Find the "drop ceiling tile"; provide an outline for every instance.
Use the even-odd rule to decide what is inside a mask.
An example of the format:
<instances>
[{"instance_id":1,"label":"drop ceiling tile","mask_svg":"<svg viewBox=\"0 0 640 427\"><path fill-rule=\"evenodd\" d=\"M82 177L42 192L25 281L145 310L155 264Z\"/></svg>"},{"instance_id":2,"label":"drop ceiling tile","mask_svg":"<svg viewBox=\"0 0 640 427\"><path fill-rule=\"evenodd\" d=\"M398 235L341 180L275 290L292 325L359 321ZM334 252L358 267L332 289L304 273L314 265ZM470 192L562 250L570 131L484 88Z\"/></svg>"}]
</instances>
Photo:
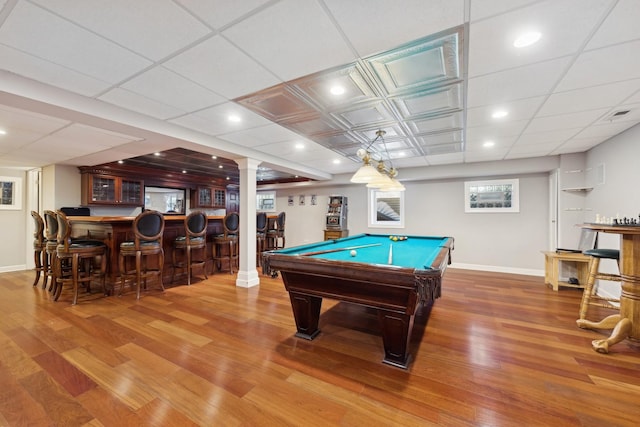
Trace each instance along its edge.
<instances>
[{"instance_id":1,"label":"drop ceiling tile","mask_svg":"<svg viewBox=\"0 0 640 427\"><path fill-rule=\"evenodd\" d=\"M640 11L637 0L621 0L616 3L614 8L608 15L606 19L588 43L585 49L589 50L609 45L633 40L638 38L638 31L637 26L640 19Z\"/></svg>"},{"instance_id":2,"label":"drop ceiling tile","mask_svg":"<svg viewBox=\"0 0 640 427\"><path fill-rule=\"evenodd\" d=\"M341 0L325 0L324 2L342 30L358 52L360 56L367 56L385 50L391 49L402 44L460 25L464 24L465 0L431 0L427 2L420 0L403 0L401 4L394 0L345 1Z\"/></svg>"},{"instance_id":3,"label":"drop ceiling tile","mask_svg":"<svg viewBox=\"0 0 640 427\"><path fill-rule=\"evenodd\" d=\"M393 160L394 166L398 171L397 179L402 182L404 168L423 167L429 164L426 157L422 155L413 157L406 157Z\"/></svg>"},{"instance_id":4,"label":"drop ceiling tile","mask_svg":"<svg viewBox=\"0 0 640 427\"><path fill-rule=\"evenodd\" d=\"M259 8L264 4L269 2L269 0L245 0L239 1L217 0L175 0L180 4L202 19L209 25L215 29L219 29L226 26L245 15Z\"/></svg>"},{"instance_id":5,"label":"drop ceiling tile","mask_svg":"<svg viewBox=\"0 0 640 427\"><path fill-rule=\"evenodd\" d=\"M190 112L225 102L225 98L193 82L174 72L163 67L159 66L146 71L138 75L121 86L122 88L169 106L176 108L185 112Z\"/></svg>"},{"instance_id":6,"label":"drop ceiling tile","mask_svg":"<svg viewBox=\"0 0 640 427\"><path fill-rule=\"evenodd\" d=\"M603 137L592 137L594 138L573 139L566 142L564 144L554 151L554 154L561 154L577 152L582 152L594 147L599 144L603 142Z\"/></svg>"},{"instance_id":7,"label":"drop ceiling tile","mask_svg":"<svg viewBox=\"0 0 640 427\"><path fill-rule=\"evenodd\" d=\"M513 136L506 136L504 137L500 137L492 138L489 140L495 144L491 147L485 147L484 145L487 140L482 139L470 141L465 141L465 152L469 152L480 151L482 152L494 150L507 150L516 142L517 138Z\"/></svg>"},{"instance_id":8,"label":"drop ceiling tile","mask_svg":"<svg viewBox=\"0 0 640 427\"><path fill-rule=\"evenodd\" d=\"M469 79L468 88L468 99L467 104L468 108L498 104L515 100L546 95L550 92L569 64L571 58L560 58L553 60L539 63Z\"/></svg>"},{"instance_id":9,"label":"drop ceiling tile","mask_svg":"<svg viewBox=\"0 0 640 427\"><path fill-rule=\"evenodd\" d=\"M628 97L630 93L640 90L640 79L636 79L616 83L579 89L563 92L557 92L551 95L546 101L538 113L539 117L596 109L604 107L612 107L617 105Z\"/></svg>"},{"instance_id":10,"label":"drop ceiling tile","mask_svg":"<svg viewBox=\"0 0 640 427\"><path fill-rule=\"evenodd\" d=\"M462 109L463 105L462 97L463 93L462 84L459 83L432 90L415 93L405 96L394 97L390 99L394 104L404 120L409 120L436 114L446 113Z\"/></svg>"},{"instance_id":11,"label":"drop ceiling tile","mask_svg":"<svg viewBox=\"0 0 640 427\"><path fill-rule=\"evenodd\" d=\"M34 0L34 2L76 23L85 28L89 28L94 32L149 59L156 60L163 58L187 45L208 34L211 30L193 16L170 0L137 0L133 2L126 0L110 0L106 8L102 0L64 1Z\"/></svg>"},{"instance_id":12,"label":"drop ceiling tile","mask_svg":"<svg viewBox=\"0 0 640 427\"><path fill-rule=\"evenodd\" d=\"M433 155L425 157L426 160L429 165L440 165L459 164L464 162L464 153L451 153L449 154Z\"/></svg>"},{"instance_id":13,"label":"drop ceiling tile","mask_svg":"<svg viewBox=\"0 0 640 427\"><path fill-rule=\"evenodd\" d=\"M315 0L284 0L242 21L221 33L242 50L284 81L293 79L326 69L355 61L355 57L328 15Z\"/></svg>"},{"instance_id":14,"label":"drop ceiling tile","mask_svg":"<svg viewBox=\"0 0 640 427\"><path fill-rule=\"evenodd\" d=\"M93 96L107 89L111 84L64 67L55 63L47 61L4 45L0 44L0 56L2 59L2 67L10 72L82 95L89 96Z\"/></svg>"},{"instance_id":15,"label":"drop ceiling tile","mask_svg":"<svg viewBox=\"0 0 640 427\"><path fill-rule=\"evenodd\" d=\"M465 152L464 157L466 163L483 162L504 160L508 150L504 150L499 150L483 151Z\"/></svg>"},{"instance_id":16,"label":"drop ceiling tile","mask_svg":"<svg viewBox=\"0 0 640 427\"><path fill-rule=\"evenodd\" d=\"M516 137L521 134L529 122L526 120L521 120L519 121L503 122L488 126L480 126L472 128L468 128L466 134L466 141L478 141L491 140L502 137Z\"/></svg>"},{"instance_id":17,"label":"drop ceiling tile","mask_svg":"<svg viewBox=\"0 0 640 427\"><path fill-rule=\"evenodd\" d=\"M98 97L98 99L129 110L134 111L163 120L183 115L188 112L143 96L124 89L116 88Z\"/></svg>"},{"instance_id":18,"label":"drop ceiling tile","mask_svg":"<svg viewBox=\"0 0 640 427\"><path fill-rule=\"evenodd\" d=\"M467 127L488 126L498 123L531 119L544 101L546 97L534 97L514 101L472 108L467 109ZM500 110L508 112L508 116L498 119L492 118L492 114Z\"/></svg>"},{"instance_id":19,"label":"drop ceiling tile","mask_svg":"<svg viewBox=\"0 0 640 427\"><path fill-rule=\"evenodd\" d=\"M632 52L636 52L640 51L640 39L622 44L608 47L586 52L580 55L568 71L556 88L557 91L563 91L640 78L640 55L629 54Z\"/></svg>"},{"instance_id":20,"label":"drop ceiling tile","mask_svg":"<svg viewBox=\"0 0 640 427\"><path fill-rule=\"evenodd\" d=\"M589 3L589 7L584 7L583 0L560 0L534 4L475 23L470 24L469 76L473 77L573 54L578 52L597 22L601 18L610 2L606 0L594 0ZM541 39L533 45L526 48L517 49L512 44L522 31L530 29L543 33Z\"/></svg>"},{"instance_id":21,"label":"drop ceiling tile","mask_svg":"<svg viewBox=\"0 0 640 427\"><path fill-rule=\"evenodd\" d=\"M503 14L540 1L542 0L484 0L471 2L470 17L472 22L496 15Z\"/></svg>"},{"instance_id":22,"label":"drop ceiling tile","mask_svg":"<svg viewBox=\"0 0 640 427\"><path fill-rule=\"evenodd\" d=\"M599 124L586 128L578 133L573 139L576 140L596 138L602 138L603 141L616 135L637 124L634 121L626 122L620 121L616 122Z\"/></svg>"},{"instance_id":23,"label":"drop ceiling tile","mask_svg":"<svg viewBox=\"0 0 640 427\"><path fill-rule=\"evenodd\" d=\"M163 65L168 68L222 96L233 98L251 93L281 82L254 60L220 36L215 36L202 42L186 51L167 61Z\"/></svg>"},{"instance_id":24,"label":"drop ceiling tile","mask_svg":"<svg viewBox=\"0 0 640 427\"><path fill-rule=\"evenodd\" d=\"M248 147L253 147L281 142L285 142L292 145L304 139L293 132L276 124L269 125L256 127L250 129L246 129L227 134L222 134L218 136L221 139Z\"/></svg>"},{"instance_id":25,"label":"drop ceiling tile","mask_svg":"<svg viewBox=\"0 0 640 427\"><path fill-rule=\"evenodd\" d=\"M457 153L463 153L463 145L460 141L460 143L452 143L444 144L430 145L423 147L426 155L429 156L443 155Z\"/></svg>"},{"instance_id":26,"label":"drop ceiling tile","mask_svg":"<svg viewBox=\"0 0 640 427\"><path fill-rule=\"evenodd\" d=\"M226 134L259 126L270 124L268 120L234 103L227 102L227 103L219 105L174 119L169 121L191 129L198 130L213 135ZM232 122L227 119L231 115L235 115L241 118L241 122Z\"/></svg>"},{"instance_id":27,"label":"drop ceiling tile","mask_svg":"<svg viewBox=\"0 0 640 427\"><path fill-rule=\"evenodd\" d=\"M428 37L375 56L366 58L365 62L372 71L382 83L386 95L395 96L426 90L438 86L454 83L461 78L462 68L461 59L459 55L459 45L462 41L462 29L458 27L456 31L436 37Z\"/></svg>"},{"instance_id":28,"label":"drop ceiling tile","mask_svg":"<svg viewBox=\"0 0 640 427\"><path fill-rule=\"evenodd\" d=\"M537 117L533 119L527 129L527 133L533 133L565 129L582 128L588 126L609 111L608 109L597 109L599 110L594 110L565 114L561 114L553 116Z\"/></svg>"},{"instance_id":29,"label":"drop ceiling tile","mask_svg":"<svg viewBox=\"0 0 640 427\"><path fill-rule=\"evenodd\" d=\"M12 12L0 28L0 43L10 46L56 64L97 79L107 82L116 83L152 64L148 60L91 32L27 2L18 2ZM82 39L82 43L77 42Z\"/></svg>"},{"instance_id":30,"label":"drop ceiling tile","mask_svg":"<svg viewBox=\"0 0 640 427\"><path fill-rule=\"evenodd\" d=\"M581 128L573 128L569 129L562 129L550 131L531 133L528 128L518 139L516 144L520 145L534 145L542 143L561 143L571 138L580 132Z\"/></svg>"},{"instance_id":31,"label":"drop ceiling tile","mask_svg":"<svg viewBox=\"0 0 640 427\"><path fill-rule=\"evenodd\" d=\"M536 144L522 144L518 142L511 147L507 156L507 158L514 158L514 156L520 156L523 154L529 154L529 157L535 157L547 155L551 153L557 148L563 144L563 142L540 142Z\"/></svg>"}]
</instances>

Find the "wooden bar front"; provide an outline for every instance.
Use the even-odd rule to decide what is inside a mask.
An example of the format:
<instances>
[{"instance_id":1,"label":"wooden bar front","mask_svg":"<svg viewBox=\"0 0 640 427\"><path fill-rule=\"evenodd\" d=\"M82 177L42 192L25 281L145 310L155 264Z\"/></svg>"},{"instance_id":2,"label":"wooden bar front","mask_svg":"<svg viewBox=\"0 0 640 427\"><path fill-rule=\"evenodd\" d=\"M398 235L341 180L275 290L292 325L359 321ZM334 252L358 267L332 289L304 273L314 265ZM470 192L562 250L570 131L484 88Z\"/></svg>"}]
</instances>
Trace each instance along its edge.
<instances>
[{"instance_id":1,"label":"wooden bar front","mask_svg":"<svg viewBox=\"0 0 640 427\"><path fill-rule=\"evenodd\" d=\"M109 249L107 268L107 277L106 282L108 291L112 292L119 280L119 269L118 265L119 249L122 242L133 240L133 234L132 227L135 217L111 216L74 216L68 217L71 224L73 237L87 236L96 239L103 240ZM167 285L171 277L173 247L175 238L185 234L184 223L185 215L166 215L165 220L165 227L163 237L163 246L165 254L165 261L163 275L164 281ZM206 259L211 260L211 236L223 233L222 221L225 216L208 216Z\"/></svg>"}]
</instances>

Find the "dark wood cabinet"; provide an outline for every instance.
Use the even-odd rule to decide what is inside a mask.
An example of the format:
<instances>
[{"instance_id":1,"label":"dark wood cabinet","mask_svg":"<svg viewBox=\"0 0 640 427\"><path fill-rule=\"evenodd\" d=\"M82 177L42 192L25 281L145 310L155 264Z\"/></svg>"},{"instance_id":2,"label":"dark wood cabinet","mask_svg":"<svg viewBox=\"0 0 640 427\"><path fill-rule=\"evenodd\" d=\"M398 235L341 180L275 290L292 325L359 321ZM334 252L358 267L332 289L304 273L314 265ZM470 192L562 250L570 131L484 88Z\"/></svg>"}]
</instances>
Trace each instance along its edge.
<instances>
[{"instance_id":1,"label":"dark wood cabinet","mask_svg":"<svg viewBox=\"0 0 640 427\"><path fill-rule=\"evenodd\" d=\"M226 209L227 213L232 212L239 212L239 191L236 189L231 189L227 188L227 192Z\"/></svg>"},{"instance_id":2,"label":"dark wood cabinet","mask_svg":"<svg viewBox=\"0 0 640 427\"><path fill-rule=\"evenodd\" d=\"M144 206L144 182L141 180L109 175L91 174L87 173L82 175L81 202L84 205L107 205L130 206Z\"/></svg>"},{"instance_id":3,"label":"dark wood cabinet","mask_svg":"<svg viewBox=\"0 0 640 427\"><path fill-rule=\"evenodd\" d=\"M191 208L225 208L226 204L226 194L225 189L213 187L203 187L199 186L191 193Z\"/></svg>"}]
</instances>

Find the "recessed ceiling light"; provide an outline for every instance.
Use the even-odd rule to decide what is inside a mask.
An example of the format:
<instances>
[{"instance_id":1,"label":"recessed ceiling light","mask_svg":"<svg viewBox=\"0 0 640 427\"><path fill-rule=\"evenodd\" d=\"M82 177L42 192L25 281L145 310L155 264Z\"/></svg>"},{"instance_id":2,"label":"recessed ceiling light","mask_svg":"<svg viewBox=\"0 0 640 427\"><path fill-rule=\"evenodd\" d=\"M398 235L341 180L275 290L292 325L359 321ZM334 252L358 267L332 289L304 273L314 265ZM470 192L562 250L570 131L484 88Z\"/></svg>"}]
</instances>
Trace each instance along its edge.
<instances>
[{"instance_id":1,"label":"recessed ceiling light","mask_svg":"<svg viewBox=\"0 0 640 427\"><path fill-rule=\"evenodd\" d=\"M210 157L213 159L217 159L217 156L213 155Z\"/></svg>"},{"instance_id":2,"label":"recessed ceiling light","mask_svg":"<svg viewBox=\"0 0 640 427\"><path fill-rule=\"evenodd\" d=\"M526 47L532 45L538 41L539 41L541 37L541 33L536 31L530 31L524 33L517 37L513 43L514 47L519 48Z\"/></svg>"},{"instance_id":3,"label":"recessed ceiling light","mask_svg":"<svg viewBox=\"0 0 640 427\"><path fill-rule=\"evenodd\" d=\"M155 157L156 156L160 156L162 154L159 152L154 152Z\"/></svg>"},{"instance_id":4,"label":"recessed ceiling light","mask_svg":"<svg viewBox=\"0 0 640 427\"><path fill-rule=\"evenodd\" d=\"M233 115L231 115L228 116L228 121L233 122L240 122L241 120L240 116L231 114Z\"/></svg>"},{"instance_id":5,"label":"recessed ceiling light","mask_svg":"<svg viewBox=\"0 0 640 427\"><path fill-rule=\"evenodd\" d=\"M330 93L337 96L338 95L342 95L345 93L345 89L343 86L337 85L336 86L332 86L330 89Z\"/></svg>"},{"instance_id":6,"label":"recessed ceiling light","mask_svg":"<svg viewBox=\"0 0 640 427\"><path fill-rule=\"evenodd\" d=\"M182 173L185 174L188 172L186 170L182 170Z\"/></svg>"},{"instance_id":7,"label":"recessed ceiling light","mask_svg":"<svg viewBox=\"0 0 640 427\"><path fill-rule=\"evenodd\" d=\"M305 147L303 143L296 143L295 146L295 148L300 150L304 148Z\"/></svg>"},{"instance_id":8,"label":"recessed ceiling light","mask_svg":"<svg viewBox=\"0 0 640 427\"><path fill-rule=\"evenodd\" d=\"M3 129L0 129L0 135L6 135L7 132Z\"/></svg>"},{"instance_id":9,"label":"recessed ceiling light","mask_svg":"<svg viewBox=\"0 0 640 427\"><path fill-rule=\"evenodd\" d=\"M118 164L122 164L125 162L122 160L118 160Z\"/></svg>"},{"instance_id":10,"label":"recessed ceiling light","mask_svg":"<svg viewBox=\"0 0 640 427\"><path fill-rule=\"evenodd\" d=\"M226 180L230 180L230 176L229 178L227 175Z\"/></svg>"},{"instance_id":11,"label":"recessed ceiling light","mask_svg":"<svg viewBox=\"0 0 640 427\"><path fill-rule=\"evenodd\" d=\"M334 159L333 162L333 164L339 164L341 163L340 159Z\"/></svg>"},{"instance_id":12,"label":"recessed ceiling light","mask_svg":"<svg viewBox=\"0 0 640 427\"><path fill-rule=\"evenodd\" d=\"M220 165L218 166L220 170L221 169L223 168L223 165Z\"/></svg>"},{"instance_id":13,"label":"recessed ceiling light","mask_svg":"<svg viewBox=\"0 0 640 427\"><path fill-rule=\"evenodd\" d=\"M485 143L484 141L483 147L488 148L492 147L496 144L495 143L494 141L486 141Z\"/></svg>"},{"instance_id":14,"label":"recessed ceiling light","mask_svg":"<svg viewBox=\"0 0 640 427\"><path fill-rule=\"evenodd\" d=\"M508 111L504 110L497 110L492 113L492 118L498 119L499 118L503 118L507 116L509 114Z\"/></svg>"}]
</instances>

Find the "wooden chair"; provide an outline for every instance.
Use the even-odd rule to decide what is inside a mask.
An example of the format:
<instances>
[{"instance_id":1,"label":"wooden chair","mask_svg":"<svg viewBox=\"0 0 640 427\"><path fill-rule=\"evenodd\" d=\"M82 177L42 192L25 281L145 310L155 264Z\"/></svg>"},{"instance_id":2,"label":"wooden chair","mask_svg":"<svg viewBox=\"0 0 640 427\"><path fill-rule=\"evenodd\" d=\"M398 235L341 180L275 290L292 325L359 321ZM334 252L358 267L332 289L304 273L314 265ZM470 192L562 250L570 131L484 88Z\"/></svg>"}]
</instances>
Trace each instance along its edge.
<instances>
[{"instance_id":1,"label":"wooden chair","mask_svg":"<svg viewBox=\"0 0 640 427\"><path fill-rule=\"evenodd\" d=\"M621 281L621 276L618 274L611 274L600 272L599 269L601 259L608 259L615 260L619 267L620 251L615 249L589 249L582 252L591 257L589 267L589 275L588 280L584 288L579 310L579 318L576 322L580 328L586 327L585 322L589 305L618 310L619 308L611 304L612 302L617 303L621 302L618 298L604 297L597 294L597 289L596 280Z\"/></svg>"},{"instance_id":2,"label":"wooden chair","mask_svg":"<svg viewBox=\"0 0 640 427\"><path fill-rule=\"evenodd\" d=\"M216 268L220 270L224 261L228 262L230 274L234 274L234 266L237 267L238 261L238 247L239 225L239 214L236 212L232 212L225 215L223 222L223 234L216 235L213 239L212 251L213 263L213 271L215 272Z\"/></svg>"},{"instance_id":3,"label":"wooden chair","mask_svg":"<svg viewBox=\"0 0 640 427\"><path fill-rule=\"evenodd\" d=\"M186 269L187 273L187 284L191 285L192 267L197 266L203 267L202 268L205 279L207 279L206 268L206 236L208 221L206 214L200 211L196 211L189 214L184 220L185 236L180 236L175 239L172 257L172 273L171 282L173 283L176 268ZM193 259L193 251L201 250L201 257L197 259ZM178 260L177 253L183 251L185 256L182 261Z\"/></svg>"},{"instance_id":4,"label":"wooden chair","mask_svg":"<svg viewBox=\"0 0 640 427\"><path fill-rule=\"evenodd\" d=\"M267 214L264 212L258 212L256 218L256 265L261 266L262 258L261 260L262 254L266 249L266 236L267 232L268 222Z\"/></svg>"},{"instance_id":5,"label":"wooden chair","mask_svg":"<svg viewBox=\"0 0 640 427\"><path fill-rule=\"evenodd\" d=\"M119 268L121 283L119 295L122 295L126 280L134 280L136 288L136 299L140 298L142 285L146 286L148 277L157 276L160 287L164 293L163 276L164 254L163 244L164 218L160 212L152 210L146 210L135 217L132 227L134 240L120 243ZM149 267L148 256L155 256L158 264L154 267ZM135 267L127 269L127 258L134 258Z\"/></svg>"},{"instance_id":6,"label":"wooden chair","mask_svg":"<svg viewBox=\"0 0 640 427\"><path fill-rule=\"evenodd\" d=\"M32 286L36 286L38 283L42 274L44 273L43 282L43 288L46 287L46 270L44 266L44 260L46 256L46 242L44 234L44 220L37 211L31 211L31 215L34 221L34 232L33 234L34 238L33 243L35 271L35 278Z\"/></svg>"},{"instance_id":7,"label":"wooden chair","mask_svg":"<svg viewBox=\"0 0 640 427\"><path fill-rule=\"evenodd\" d=\"M272 228L267 231L266 239L267 249L272 250L281 249L285 247L285 228L286 212L280 212L277 217Z\"/></svg>"},{"instance_id":8,"label":"wooden chair","mask_svg":"<svg viewBox=\"0 0 640 427\"><path fill-rule=\"evenodd\" d=\"M105 282L108 250L106 244L97 240L71 240L71 226L65 214L58 210L56 214L58 225L57 244L55 263L55 271L53 293L53 300L57 301L65 284L71 284L73 288L73 305L77 304L79 284L85 283L88 291L90 289L90 283L95 277L100 278L103 292L107 295L105 286ZM101 269L96 272L94 266L98 261ZM62 267L67 260L69 268Z\"/></svg>"}]
</instances>

